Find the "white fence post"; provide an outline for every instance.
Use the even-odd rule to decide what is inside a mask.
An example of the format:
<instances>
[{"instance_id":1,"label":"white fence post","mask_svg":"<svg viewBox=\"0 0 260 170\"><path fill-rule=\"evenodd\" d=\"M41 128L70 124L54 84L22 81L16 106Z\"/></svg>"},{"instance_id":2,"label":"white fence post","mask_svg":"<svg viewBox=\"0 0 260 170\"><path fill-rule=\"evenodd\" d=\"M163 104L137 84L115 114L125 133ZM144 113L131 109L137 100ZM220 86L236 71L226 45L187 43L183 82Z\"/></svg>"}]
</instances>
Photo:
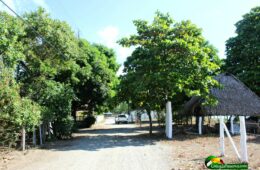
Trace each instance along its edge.
<instances>
[{"instance_id":1,"label":"white fence post","mask_svg":"<svg viewBox=\"0 0 260 170\"><path fill-rule=\"evenodd\" d=\"M23 126L22 128L22 132L21 130L22 136L21 144L22 146L22 151L25 151L25 144L26 140L25 142L26 136L25 128Z\"/></svg>"},{"instance_id":2,"label":"white fence post","mask_svg":"<svg viewBox=\"0 0 260 170\"><path fill-rule=\"evenodd\" d=\"M219 120L220 120L219 126L220 125L219 129L220 131L220 146L221 156L224 156L225 154L224 138L224 126L223 128L224 121L224 117L222 116L221 115Z\"/></svg>"},{"instance_id":3,"label":"white fence post","mask_svg":"<svg viewBox=\"0 0 260 170\"><path fill-rule=\"evenodd\" d=\"M168 139L172 139L172 110L171 103L169 100L166 104L166 136Z\"/></svg>"},{"instance_id":4,"label":"white fence post","mask_svg":"<svg viewBox=\"0 0 260 170\"><path fill-rule=\"evenodd\" d=\"M245 116L239 116L240 122L240 140L241 156L241 161L244 162L248 162L247 146L247 138L246 131L245 120Z\"/></svg>"},{"instance_id":5,"label":"white fence post","mask_svg":"<svg viewBox=\"0 0 260 170\"><path fill-rule=\"evenodd\" d=\"M199 116L199 124L198 125L199 135L202 135L202 118L203 117Z\"/></svg>"}]
</instances>

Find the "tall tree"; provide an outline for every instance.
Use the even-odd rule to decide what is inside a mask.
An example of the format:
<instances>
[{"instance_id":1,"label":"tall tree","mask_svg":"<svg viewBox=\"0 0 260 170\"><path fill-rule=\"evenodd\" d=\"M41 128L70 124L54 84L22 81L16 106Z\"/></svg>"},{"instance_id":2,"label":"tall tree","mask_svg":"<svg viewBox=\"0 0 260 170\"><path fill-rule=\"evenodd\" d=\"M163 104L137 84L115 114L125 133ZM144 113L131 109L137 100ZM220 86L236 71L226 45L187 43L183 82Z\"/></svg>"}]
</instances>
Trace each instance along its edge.
<instances>
[{"instance_id":1,"label":"tall tree","mask_svg":"<svg viewBox=\"0 0 260 170\"><path fill-rule=\"evenodd\" d=\"M24 48L22 42L18 39L25 34L22 24L18 19L12 16L11 16L5 12L0 12L0 53L1 61L3 61L4 66L7 67L15 69L16 66L18 61L24 58L24 56L23 52Z\"/></svg>"},{"instance_id":2,"label":"tall tree","mask_svg":"<svg viewBox=\"0 0 260 170\"><path fill-rule=\"evenodd\" d=\"M236 30L237 35L227 40L226 45L226 53L227 57L225 63L224 69L229 72L235 75L239 78L249 87L256 93L260 96L260 7L255 7L248 13L244 15L242 20L241 20L235 24Z\"/></svg>"},{"instance_id":3,"label":"tall tree","mask_svg":"<svg viewBox=\"0 0 260 170\"><path fill-rule=\"evenodd\" d=\"M118 71L119 66L116 62L116 59L114 51L105 47L105 46L97 44L92 45L82 38L79 42L80 56L77 62L80 67L81 68L77 74L76 74L81 81L73 86L75 92L78 100L73 101L73 115L75 115L76 111L81 108L85 109L88 114L100 113L108 109L109 104L110 100L115 94L115 88L118 83L118 79L116 75L117 69ZM89 73L87 72L89 69Z\"/></svg>"},{"instance_id":4,"label":"tall tree","mask_svg":"<svg viewBox=\"0 0 260 170\"><path fill-rule=\"evenodd\" d=\"M22 98L19 94L20 88L15 79L17 75L15 72L18 63L25 58L23 52L24 48L22 43L19 38L25 34L22 24L18 19L4 12L0 12L0 35L1 33L0 42L0 145L9 146L15 145L20 130L23 128L27 131L31 131L34 126L38 125L41 117L40 113L40 106L31 100L27 98Z\"/></svg>"},{"instance_id":5,"label":"tall tree","mask_svg":"<svg viewBox=\"0 0 260 170\"><path fill-rule=\"evenodd\" d=\"M76 61L79 55L78 45L78 41L71 28L67 23L52 19L49 16L41 7L37 11L29 13L23 14L25 35L21 36L21 40L24 45L25 60L21 61L19 65L19 71L17 75L18 80L21 84L21 95L26 96L35 101L42 106L43 122L47 125L52 121L56 136L60 138L70 135L73 123L71 116L71 102L75 97L71 85L80 82L76 74L80 68Z\"/></svg>"},{"instance_id":6,"label":"tall tree","mask_svg":"<svg viewBox=\"0 0 260 170\"><path fill-rule=\"evenodd\" d=\"M125 47L135 46L136 48L132 54L124 64L124 73L126 74L121 77L121 87L120 91L125 97L121 99L131 100L134 105L146 109L150 119L150 135L152 132L152 126L150 113L153 110L161 109L168 100L175 102L185 98L182 96L201 96L205 99L205 103L211 104L217 102L209 95L209 89L218 85L218 83L212 77L219 68L218 64L219 60L216 54L216 50L203 38L201 30L189 21L176 22L167 14L156 12L153 22L150 25L147 21L141 20L136 20L134 21L137 31L137 35L132 35L128 38L122 38L118 43Z\"/></svg>"}]
</instances>

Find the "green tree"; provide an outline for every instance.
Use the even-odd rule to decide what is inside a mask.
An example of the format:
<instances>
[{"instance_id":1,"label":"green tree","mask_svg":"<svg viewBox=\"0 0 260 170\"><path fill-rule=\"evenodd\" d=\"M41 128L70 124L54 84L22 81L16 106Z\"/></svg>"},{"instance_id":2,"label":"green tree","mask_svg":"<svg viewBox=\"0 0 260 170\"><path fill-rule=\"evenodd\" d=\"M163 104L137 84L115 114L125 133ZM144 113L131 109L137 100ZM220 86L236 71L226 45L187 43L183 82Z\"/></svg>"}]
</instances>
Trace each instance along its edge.
<instances>
[{"instance_id":1,"label":"green tree","mask_svg":"<svg viewBox=\"0 0 260 170\"><path fill-rule=\"evenodd\" d=\"M13 68L13 69L16 67L17 61L23 59L24 57L23 50L23 46L19 38L20 37L24 35L22 24L18 19L4 12L0 12L0 53L1 59L6 67Z\"/></svg>"},{"instance_id":2,"label":"green tree","mask_svg":"<svg viewBox=\"0 0 260 170\"><path fill-rule=\"evenodd\" d=\"M121 77L120 92L123 100L130 100L133 106L142 108L146 110L150 119L150 135L152 132L152 124L150 114L152 110L161 110L168 99L175 104L183 101L187 95L189 97L196 95L205 98L205 104L212 104L216 102L209 93L209 89L218 85L218 83L212 77L219 68L218 64L219 60L216 54L216 50L203 38L202 31L189 21L176 22L167 14L156 12L153 22L150 25L147 21L141 20L135 20L134 24L137 30L137 35L132 35L128 38L123 38L118 42L124 47L135 46L136 48L132 54L124 64L124 73L126 74Z\"/></svg>"},{"instance_id":3,"label":"green tree","mask_svg":"<svg viewBox=\"0 0 260 170\"><path fill-rule=\"evenodd\" d=\"M226 53L227 57L225 63L224 70L231 73L235 75L256 93L260 97L260 35L260 7L255 7L248 13L244 15L242 20L241 20L235 24L236 30L237 35L227 40L226 45Z\"/></svg>"},{"instance_id":4,"label":"green tree","mask_svg":"<svg viewBox=\"0 0 260 170\"><path fill-rule=\"evenodd\" d=\"M80 82L81 81L78 76L81 68L77 63L77 59L79 58L79 52L78 41L70 27L67 23L51 19L47 13L43 9L39 8L36 12L27 13L22 17L25 21L23 26L25 34L20 38L24 45L24 49L25 59L19 63L17 78L21 85L21 95L28 97L42 106L42 111L43 123L48 125L50 121L53 125L55 134L58 138L63 138L70 135L73 123L71 116L71 102L76 98L73 91L72 86Z\"/></svg>"},{"instance_id":5,"label":"green tree","mask_svg":"<svg viewBox=\"0 0 260 170\"><path fill-rule=\"evenodd\" d=\"M125 113L129 112L129 108L127 103L125 102L121 102L123 103L119 103L112 111L113 113L118 114Z\"/></svg>"},{"instance_id":6,"label":"green tree","mask_svg":"<svg viewBox=\"0 0 260 170\"><path fill-rule=\"evenodd\" d=\"M25 58L24 53L24 47L20 39L25 33L23 29L22 22L16 18L4 12L0 12L0 35L1 33L0 42L0 137L1 145L15 145L20 129L24 127L26 131L30 131L37 125L38 125L41 118L41 113L40 106L31 100L27 98L21 98L20 94L20 88L15 79L17 75L15 72L18 63Z\"/></svg>"},{"instance_id":7,"label":"green tree","mask_svg":"<svg viewBox=\"0 0 260 170\"><path fill-rule=\"evenodd\" d=\"M0 62L0 140L0 144L4 146L6 145L10 146L15 145L15 141L17 140L18 135L21 128L25 128L26 131L32 131L35 126L38 125L41 118L41 111L40 106L31 100L25 98L21 98L19 94L19 87L16 83L15 79L14 79L12 70L4 66L2 62Z\"/></svg>"},{"instance_id":8,"label":"green tree","mask_svg":"<svg viewBox=\"0 0 260 170\"><path fill-rule=\"evenodd\" d=\"M80 51L81 49L81 57L85 55L86 61L91 67L90 71L90 75L84 75L89 78L82 79L81 77L81 82L74 86L74 91L76 91L76 95L79 100L73 102L74 113L78 108L85 106L84 108L87 112L89 114L97 113L101 113L108 110L109 105L111 100L115 95L115 88L118 83L118 79L116 75L117 69L118 71L119 66L116 62L115 55L114 51L105 47L106 46L96 44L92 45L87 42L87 41L82 39L79 43Z\"/></svg>"},{"instance_id":9,"label":"green tree","mask_svg":"<svg viewBox=\"0 0 260 170\"><path fill-rule=\"evenodd\" d=\"M18 129L22 127L29 131L39 124L40 118L46 126L52 123L55 136L59 138L65 138L70 136L73 124L73 120L71 116L71 112L78 109L83 106L90 113L99 113L109 108L110 102L115 95L115 88L118 83L118 79L116 75L119 66L116 62L114 51L102 45L90 44L85 40L76 38L70 26L65 22L53 19L40 7L36 12L25 13L22 17L23 21L18 18L9 15L5 13L0 13L0 31L1 35L0 40L0 78L0 83L1 87L0 92L0 106L4 108L0 112L0 138L5 134L7 127ZM10 135L15 137L15 133ZM17 130L12 131L17 132Z\"/></svg>"}]
</instances>

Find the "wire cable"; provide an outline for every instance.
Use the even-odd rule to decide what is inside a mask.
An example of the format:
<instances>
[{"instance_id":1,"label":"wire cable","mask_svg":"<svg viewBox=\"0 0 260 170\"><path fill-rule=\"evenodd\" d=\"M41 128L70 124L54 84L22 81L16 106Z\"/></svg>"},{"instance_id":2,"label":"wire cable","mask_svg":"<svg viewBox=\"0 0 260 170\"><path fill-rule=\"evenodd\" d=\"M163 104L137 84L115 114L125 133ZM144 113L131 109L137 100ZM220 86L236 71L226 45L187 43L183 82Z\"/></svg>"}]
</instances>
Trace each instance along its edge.
<instances>
[{"instance_id":1,"label":"wire cable","mask_svg":"<svg viewBox=\"0 0 260 170\"><path fill-rule=\"evenodd\" d=\"M63 56L65 56L64 54L53 45L46 39L36 30L35 29L34 27L31 27L34 33L35 33L45 42L59 53ZM30 23L22 18L17 12L14 11L16 10L14 10L2 0L0 0L0 3L1 1L4 6L5 6L12 12L21 20L25 23L25 24L30 25Z\"/></svg>"}]
</instances>

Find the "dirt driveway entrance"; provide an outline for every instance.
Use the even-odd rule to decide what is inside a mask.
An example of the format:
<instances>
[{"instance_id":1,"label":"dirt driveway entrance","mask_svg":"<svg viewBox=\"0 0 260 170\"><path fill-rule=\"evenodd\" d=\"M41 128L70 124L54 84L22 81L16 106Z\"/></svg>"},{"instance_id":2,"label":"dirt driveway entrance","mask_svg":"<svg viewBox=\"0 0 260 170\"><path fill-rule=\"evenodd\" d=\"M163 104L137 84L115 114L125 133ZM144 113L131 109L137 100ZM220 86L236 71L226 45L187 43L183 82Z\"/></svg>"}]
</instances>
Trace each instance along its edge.
<instances>
[{"instance_id":1,"label":"dirt driveway entrance","mask_svg":"<svg viewBox=\"0 0 260 170\"><path fill-rule=\"evenodd\" d=\"M19 169L34 170L54 170L59 169L63 170L67 169L84 170L157 170L169 170L173 168L171 156L173 152L171 145L163 145L159 138L150 138L147 136L148 132L147 128L141 128L133 124L125 124L115 125L113 119L107 119L105 123L97 125L90 129L82 129L79 133L75 134L75 138L72 140L55 142L45 149L38 149L30 150L28 154L18 159L20 160L15 159L10 161L4 168L15 170Z\"/></svg>"}]
</instances>

